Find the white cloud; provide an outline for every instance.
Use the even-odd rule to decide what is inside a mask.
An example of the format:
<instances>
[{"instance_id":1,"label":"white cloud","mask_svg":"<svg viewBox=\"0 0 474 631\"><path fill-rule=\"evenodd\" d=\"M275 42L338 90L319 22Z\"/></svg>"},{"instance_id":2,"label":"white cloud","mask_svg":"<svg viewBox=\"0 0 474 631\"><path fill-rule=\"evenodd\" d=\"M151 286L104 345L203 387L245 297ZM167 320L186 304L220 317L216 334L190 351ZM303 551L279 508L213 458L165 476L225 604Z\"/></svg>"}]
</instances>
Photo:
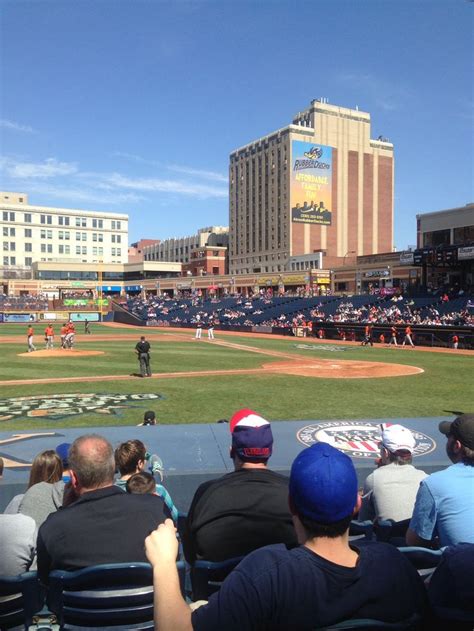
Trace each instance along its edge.
<instances>
[{"instance_id":1,"label":"white cloud","mask_svg":"<svg viewBox=\"0 0 474 631\"><path fill-rule=\"evenodd\" d=\"M36 162L23 162L7 158L2 161L2 168L10 177L16 179L39 178L48 178L73 174L78 171L77 166L73 163L61 162L53 158L49 158L40 163Z\"/></svg>"},{"instance_id":2,"label":"white cloud","mask_svg":"<svg viewBox=\"0 0 474 631\"><path fill-rule=\"evenodd\" d=\"M171 165L167 168L172 171L185 174L187 175L201 177L206 179L213 180L219 182L227 183L228 179L227 175L211 171L197 169L189 167L176 165Z\"/></svg>"},{"instance_id":3,"label":"white cloud","mask_svg":"<svg viewBox=\"0 0 474 631\"><path fill-rule=\"evenodd\" d=\"M75 202L91 204L114 205L126 203L133 204L146 199L145 197L132 193L113 192L101 194L100 192L87 190L86 189L66 186L56 186L52 184L44 184L40 182L35 182L28 186L28 192L32 192L42 194L54 198Z\"/></svg>"},{"instance_id":4,"label":"white cloud","mask_svg":"<svg viewBox=\"0 0 474 631\"><path fill-rule=\"evenodd\" d=\"M192 195L203 198L207 198L214 197L219 198L227 197L228 193L227 189L214 186L209 186L200 184L155 178L132 178L123 176L117 173L114 173L104 179L104 183L119 188L143 191L150 191L172 193L177 194Z\"/></svg>"},{"instance_id":5,"label":"white cloud","mask_svg":"<svg viewBox=\"0 0 474 631\"><path fill-rule=\"evenodd\" d=\"M0 127L6 129L14 131L22 132L27 133L37 133L32 127L27 125L23 125L19 123L5 119L0 119Z\"/></svg>"},{"instance_id":6,"label":"white cloud","mask_svg":"<svg viewBox=\"0 0 474 631\"><path fill-rule=\"evenodd\" d=\"M167 169L174 172L218 182L227 183L228 179L227 175L213 171L205 170L187 166L163 164L157 161L147 159L135 154L131 154L126 152L117 151L112 154L113 156L122 158L141 164L145 164L156 168Z\"/></svg>"}]
</instances>

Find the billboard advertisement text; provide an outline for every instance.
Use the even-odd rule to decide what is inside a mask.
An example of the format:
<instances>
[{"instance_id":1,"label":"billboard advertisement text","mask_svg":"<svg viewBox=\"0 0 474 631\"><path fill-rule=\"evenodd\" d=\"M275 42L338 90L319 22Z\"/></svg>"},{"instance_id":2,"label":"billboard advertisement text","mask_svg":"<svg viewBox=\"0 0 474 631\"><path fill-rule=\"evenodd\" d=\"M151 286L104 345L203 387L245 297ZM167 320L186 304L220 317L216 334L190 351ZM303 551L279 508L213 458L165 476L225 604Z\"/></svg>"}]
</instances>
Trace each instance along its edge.
<instances>
[{"instance_id":1,"label":"billboard advertisement text","mask_svg":"<svg viewBox=\"0 0 474 631\"><path fill-rule=\"evenodd\" d=\"M292 223L304 223L329 226L332 222L332 147L301 141L293 140L292 145L291 179L290 183L291 189L291 195L290 200L292 212Z\"/></svg>"}]
</instances>

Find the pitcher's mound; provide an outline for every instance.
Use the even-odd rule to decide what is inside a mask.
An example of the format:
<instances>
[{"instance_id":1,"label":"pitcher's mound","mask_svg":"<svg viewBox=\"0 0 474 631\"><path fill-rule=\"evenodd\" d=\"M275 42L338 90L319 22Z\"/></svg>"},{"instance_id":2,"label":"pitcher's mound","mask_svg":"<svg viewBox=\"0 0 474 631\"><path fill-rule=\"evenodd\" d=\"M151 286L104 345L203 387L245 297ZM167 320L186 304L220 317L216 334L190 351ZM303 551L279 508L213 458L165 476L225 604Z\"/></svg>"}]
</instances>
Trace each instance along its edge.
<instances>
[{"instance_id":1,"label":"pitcher's mound","mask_svg":"<svg viewBox=\"0 0 474 631\"><path fill-rule=\"evenodd\" d=\"M386 363L363 361L354 361L346 360L338 362L334 360L321 359L310 361L273 362L264 365L265 369L271 372L281 373L300 376L326 378L342 378L346 379L355 378L370 378L391 377L413 375L423 373L423 369L414 366Z\"/></svg>"},{"instance_id":2,"label":"pitcher's mound","mask_svg":"<svg viewBox=\"0 0 474 631\"><path fill-rule=\"evenodd\" d=\"M44 349L31 352L21 353L18 356L28 357L33 358L45 358L58 357L65 358L78 357L103 355L105 353L102 351L80 350L72 349L56 349L48 350Z\"/></svg>"}]
</instances>

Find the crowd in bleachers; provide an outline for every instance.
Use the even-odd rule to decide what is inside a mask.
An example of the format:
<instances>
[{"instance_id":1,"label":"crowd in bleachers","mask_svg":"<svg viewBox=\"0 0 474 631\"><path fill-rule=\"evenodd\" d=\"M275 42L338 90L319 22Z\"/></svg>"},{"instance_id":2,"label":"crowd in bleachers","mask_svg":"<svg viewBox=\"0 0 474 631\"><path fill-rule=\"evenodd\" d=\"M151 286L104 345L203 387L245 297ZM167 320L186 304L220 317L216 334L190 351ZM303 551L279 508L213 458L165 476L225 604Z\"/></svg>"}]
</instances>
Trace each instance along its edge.
<instances>
[{"instance_id":1,"label":"crowd in bleachers","mask_svg":"<svg viewBox=\"0 0 474 631\"><path fill-rule=\"evenodd\" d=\"M41 293L34 295L11 296L6 294L0 294L0 311L4 310L7 311L17 310L24 311L43 311L48 310L48 297Z\"/></svg>"},{"instance_id":2,"label":"crowd in bleachers","mask_svg":"<svg viewBox=\"0 0 474 631\"><path fill-rule=\"evenodd\" d=\"M0 579L37 568L39 578L46 587L57 570L74 571L107 563L150 563L153 569L156 626L160 631L186 629L318 629L347 619L377 619L380 624L401 623L405 629L471 628L474 621L474 501L474 413L440 423L439 430L446 438L446 452L453 464L430 475L412 465L417 441L412 431L398 424L381 425L380 456L360 490L353 462L339 447L336 437L304 449L293 462L289 479L271 470L269 463L274 445L271 424L254 411L244 408L230 418L230 452L235 471L199 485L189 508L176 506L163 483L163 463L159 457L148 454L142 441L131 439L114 448L104 436L87 435L36 456L25 495L13 499L0 519ZM228 566L213 594L197 580L199 567L204 563ZM184 556L191 569L191 591L180 584L176 559ZM143 424L155 424L154 413L146 412ZM444 628L436 616L451 620ZM423 565L418 561L426 549ZM4 464L0 457L0 479Z\"/></svg>"},{"instance_id":3,"label":"crowd in bleachers","mask_svg":"<svg viewBox=\"0 0 474 631\"><path fill-rule=\"evenodd\" d=\"M385 296L371 294L346 297L277 295L264 292L250 296L236 295L210 299L195 296L181 299L164 296L130 297L125 305L135 316L151 325L164 326L195 326L198 321L204 323L212 319L216 325L225 327L250 326L262 326L287 329L302 325L306 322L331 323L378 324L383 325L402 324L433 326L474 326L474 298L466 294L433 296L429 294L412 298L403 295Z\"/></svg>"}]
</instances>

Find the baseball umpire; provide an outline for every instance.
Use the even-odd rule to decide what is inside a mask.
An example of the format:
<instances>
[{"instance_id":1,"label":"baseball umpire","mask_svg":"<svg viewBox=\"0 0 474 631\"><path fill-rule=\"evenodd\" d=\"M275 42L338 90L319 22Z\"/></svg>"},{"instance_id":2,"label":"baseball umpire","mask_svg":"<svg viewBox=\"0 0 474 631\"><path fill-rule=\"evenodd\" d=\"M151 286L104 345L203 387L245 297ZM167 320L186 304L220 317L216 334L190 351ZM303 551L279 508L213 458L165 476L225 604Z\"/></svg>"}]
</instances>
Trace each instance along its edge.
<instances>
[{"instance_id":1,"label":"baseball umpire","mask_svg":"<svg viewBox=\"0 0 474 631\"><path fill-rule=\"evenodd\" d=\"M150 358L150 352L151 348L149 343L146 339L145 336L141 336L140 341L136 344L135 349L140 365L140 369L141 377L151 377Z\"/></svg>"}]
</instances>

